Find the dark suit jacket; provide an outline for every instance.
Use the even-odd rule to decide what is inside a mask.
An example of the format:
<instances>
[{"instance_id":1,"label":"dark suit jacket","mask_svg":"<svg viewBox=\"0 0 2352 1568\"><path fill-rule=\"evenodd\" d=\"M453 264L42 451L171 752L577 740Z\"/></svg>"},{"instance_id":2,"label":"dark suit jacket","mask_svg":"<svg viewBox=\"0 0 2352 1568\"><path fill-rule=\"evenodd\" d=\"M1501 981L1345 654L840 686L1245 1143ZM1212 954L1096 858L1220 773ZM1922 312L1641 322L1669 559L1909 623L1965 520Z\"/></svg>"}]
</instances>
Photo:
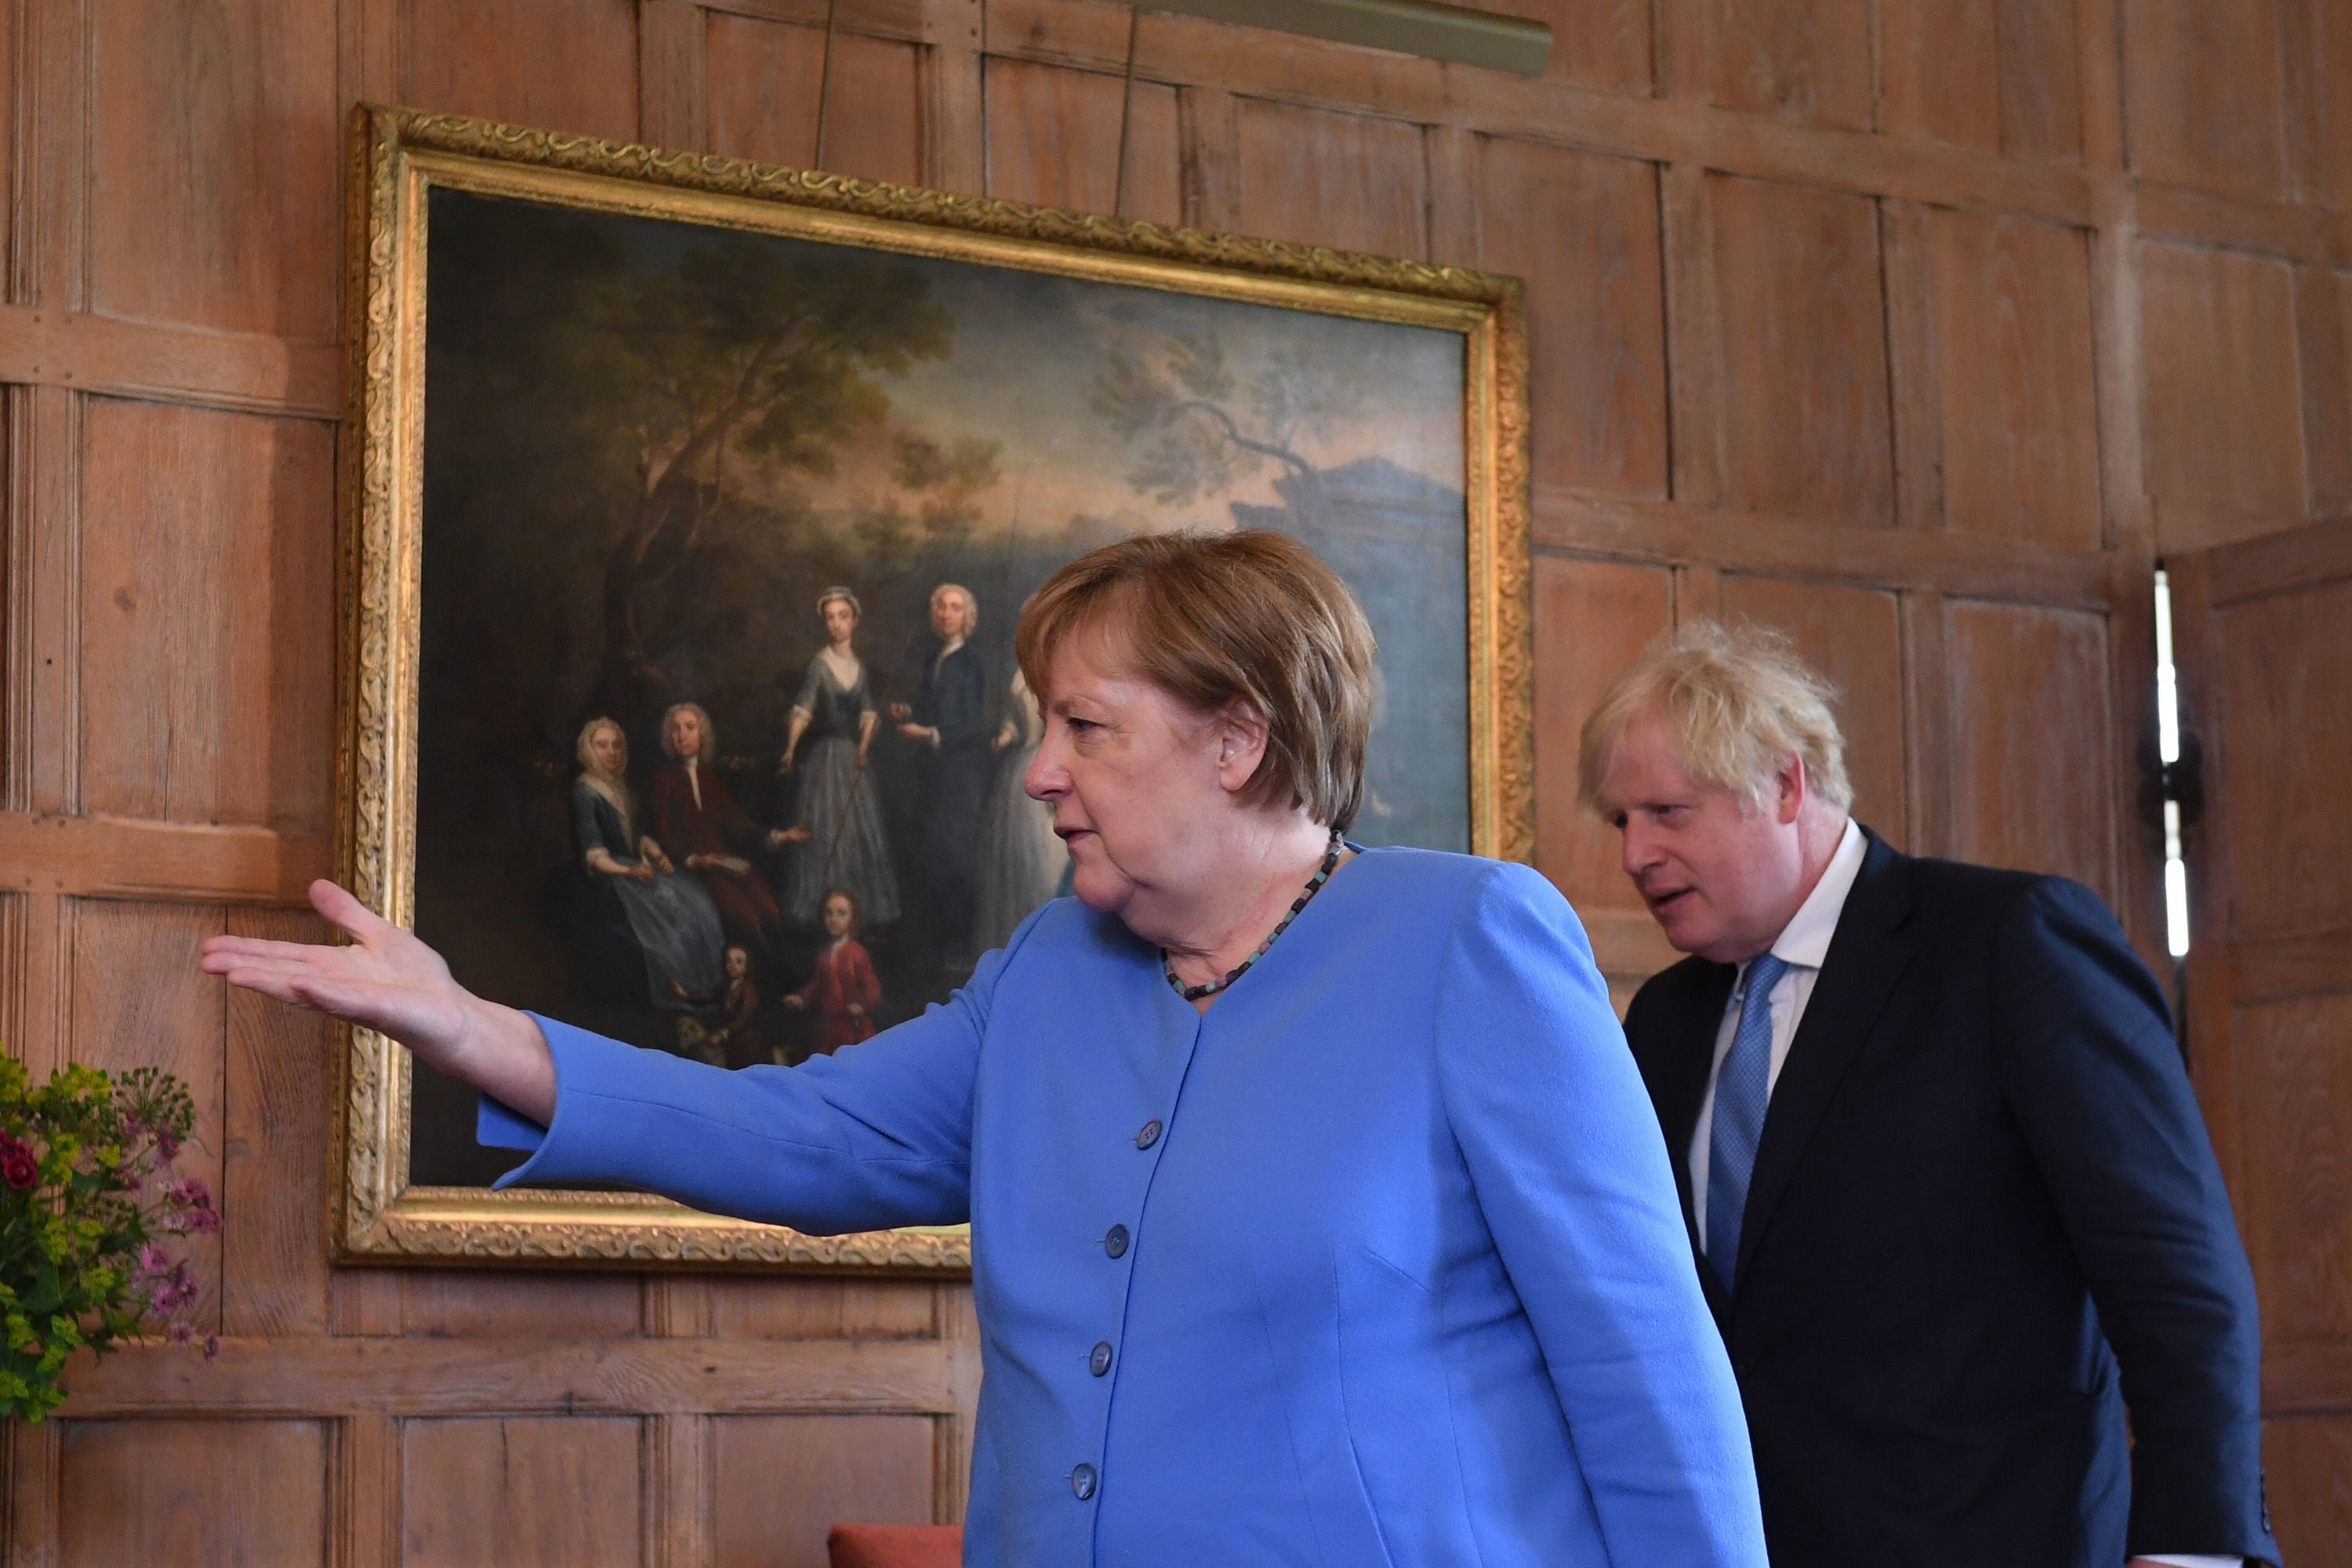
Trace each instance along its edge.
<instances>
[{"instance_id":1,"label":"dark suit jacket","mask_svg":"<svg viewBox=\"0 0 2352 1568\"><path fill-rule=\"evenodd\" d=\"M1730 1295L1698 1264L1744 1394L1775 1568L1929 1568L1932 1564L2118 1568L2129 1552L2232 1553L2276 1561L2259 1472L2258 1327L2252 1281L2213 1153L2175 1046L2163 995L2098 898L2068 880L1906 857L1873 837L1766 1112ZM1626 1031L1663 1125L1689 1222L1689 1150L1735 969L1689 958L1645 984L1629 1010Z\"/></svg>"}]
</instances>

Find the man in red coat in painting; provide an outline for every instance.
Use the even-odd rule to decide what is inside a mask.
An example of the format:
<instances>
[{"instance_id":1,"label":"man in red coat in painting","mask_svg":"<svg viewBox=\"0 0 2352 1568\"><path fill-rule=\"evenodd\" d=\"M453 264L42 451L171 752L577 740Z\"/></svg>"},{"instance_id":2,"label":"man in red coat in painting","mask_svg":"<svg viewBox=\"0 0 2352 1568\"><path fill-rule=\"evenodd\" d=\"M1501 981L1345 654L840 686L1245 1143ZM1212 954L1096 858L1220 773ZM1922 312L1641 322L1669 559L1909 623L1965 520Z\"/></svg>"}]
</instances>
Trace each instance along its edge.
<instances>
[{"instance_id":1,"label":"man in red coat in painting","mask_svg":"<svg viewBox=\"0 0 2352 1568\"><path fill-rule=\"evenodd\" d=\"M877 1031L871 1014L881 999L879 986L867 951L855 938L860 916L855 898L845 889L829 889L822 904L822 917L830 942L818 955L811 980L798 991L783 997L783 1005L796 1010L814 1006L817 1014L816 1037L811 1054L831 1054L841 1047L863 1042Z\"/></svg>"},{"instance_id":2,"label":"man in red coat in painting","mask_svg":"<svg viewBox=\"0 0 2352 1568\"><path fill-rule=\"evenodd\" d=\"M746 857L746 852L805 840L807 829L765 830L737 805L716 768L716 735L706 710L698 703L673 704L665 715L662 734L664 751L675 761L654 778L649 796L652 832L671 860L693 871L711 894L727 937L775 962L782 922L779 906L764 878Z\"/></svg>"}]
</instances>

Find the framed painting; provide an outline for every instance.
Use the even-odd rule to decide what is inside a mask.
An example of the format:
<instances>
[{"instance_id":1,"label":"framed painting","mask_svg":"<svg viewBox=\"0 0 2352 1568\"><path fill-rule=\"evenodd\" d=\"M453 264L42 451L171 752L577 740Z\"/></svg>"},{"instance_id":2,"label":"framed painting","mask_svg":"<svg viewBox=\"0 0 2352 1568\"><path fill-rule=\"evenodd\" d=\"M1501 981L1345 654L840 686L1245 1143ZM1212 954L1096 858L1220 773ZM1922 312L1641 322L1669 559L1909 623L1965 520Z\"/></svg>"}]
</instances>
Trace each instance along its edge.
<instances>
[{"instance_id":1,"label":"framed painting","mask_svg":"<svg viewBox=\"0 0 2352 1568\"><path fill-rule=\"evenodd\" d=\"M1331 562L1361 597L1380 643L1381 692L1359 838L1525 858L1531 848L1523 296L1514 279L970 198L395 110L362 109L354 118L340 871L364 901L437 947L469 988L630 1042L742 1070L845 1049L945 995L1035 906L1066 889L1048 813L1019 787L1040 723L1009 653L1021 604L1050 572L1089 547L1143 531L1258 528L1291 532ZM476 1098L377 1035L351 1030L344 1044L336 1251L341 1259L940 1271L970 1266L961 1231L810 1237L622 1193L488 1189L519 1156L475 1145Z\"/></svg>"}]
</instances>

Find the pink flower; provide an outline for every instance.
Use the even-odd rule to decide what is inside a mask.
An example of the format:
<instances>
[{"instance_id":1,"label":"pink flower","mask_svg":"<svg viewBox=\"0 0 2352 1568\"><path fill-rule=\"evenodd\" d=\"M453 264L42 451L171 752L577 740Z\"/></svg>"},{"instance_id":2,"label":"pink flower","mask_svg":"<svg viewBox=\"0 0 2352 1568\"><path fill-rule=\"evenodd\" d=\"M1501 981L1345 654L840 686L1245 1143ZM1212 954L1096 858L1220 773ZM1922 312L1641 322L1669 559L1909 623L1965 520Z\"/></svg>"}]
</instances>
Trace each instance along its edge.
<instances>
[{"instance_id":1,"label":"pink flower","mask_svg":"<svg viewBox=\"0 0 2352 1568\"><path fill-rule=\"evenodd\" d=\"M20 1191L30 1190L37 1184L39 1177L37 1162L29 1145L8 1135L0 1134L0 1178L11 1188Z\"/></svg>"},{"instance_id":2,"label":"pink flower","mask_svg":"<svg viewBox=\"0 0 2352 1568\"><path fill-rule=\"evenodd\" d=\"M191 1210L186 1216L190 1229L199 1234L215 1234L221 1228L222 1217L217 1211L207 1207Z\"/></svg>"},{"instance_id":3,"label":"pink flower","mask_svg":"<svg viewBox=\"0 0 2352 1568\"><path fill-rule=\"evenodd\" d=\"M142 1272L152 1276L165 1276L173 1271L173 1264L169 1256L160 1247L151 1244L141 1248L138 1254L138 1262Z\"/></svg>"},{"instance_id":4,"label":"pink flower","mask_svg":"<svg viewBox=\"0 0 2352 1568\"><path fill-rule=\"evenodd\" d=\"M195 1177L188 1177L167 1187L165 1193L166 1200L196 1210L205 1210L211 1208L211 1197L203 1181Z\"/></svg>"},{"instance_id":5,"label":"pink flower","mask_svg":"<svg viewBox=\"0 0 2352 1568\"><path fill-rule=\"evenodd\" d=\"M180 1140L173 1136L168 1131L159 1130L156 1135L157 1151L162 1160L167 1163L174 1158L181 1145Z\"/></svg>"}]
</instances>

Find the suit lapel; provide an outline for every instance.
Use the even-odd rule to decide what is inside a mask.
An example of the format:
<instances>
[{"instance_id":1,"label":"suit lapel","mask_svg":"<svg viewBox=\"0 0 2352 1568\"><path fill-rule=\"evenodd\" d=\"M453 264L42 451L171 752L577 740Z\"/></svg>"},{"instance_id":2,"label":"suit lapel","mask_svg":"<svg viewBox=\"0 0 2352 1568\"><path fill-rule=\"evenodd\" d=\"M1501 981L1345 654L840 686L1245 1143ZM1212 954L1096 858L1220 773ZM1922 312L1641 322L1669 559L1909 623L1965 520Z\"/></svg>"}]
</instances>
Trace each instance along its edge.
<instances>
[{"instance_id":1,"label":"suit lapel","mask_svg":"<svg viewBox=\"0 0 2352 1568\"><path fill-rule=\"evenodd\" d=\"M1704 1256L1704 1248L1694 1222L1690 1149L1711 1068L1715 1042L1738 969L1695 959L1686 961L1676 984L1659 999L1664 1005L1653 1068L1655 1099L1683 1218L1706 1298L1719 1324L1727 1318L1727 1301Z\"/></svg>"},{"instance_id":2,"label":"suit lapel","mask_svg":"<svg viewBox=\"0 0 2352 1568\"><path fill-rule=\"evenodd\" d=\"M1833 1093L1891 994L1911 954L1911 944L1898 931L1909 910L1907 858L1873 835L1767 1109L1745 1206L1735 1279L1745 1279L1759 1241Z\"/></svg>"}]
</instances>

